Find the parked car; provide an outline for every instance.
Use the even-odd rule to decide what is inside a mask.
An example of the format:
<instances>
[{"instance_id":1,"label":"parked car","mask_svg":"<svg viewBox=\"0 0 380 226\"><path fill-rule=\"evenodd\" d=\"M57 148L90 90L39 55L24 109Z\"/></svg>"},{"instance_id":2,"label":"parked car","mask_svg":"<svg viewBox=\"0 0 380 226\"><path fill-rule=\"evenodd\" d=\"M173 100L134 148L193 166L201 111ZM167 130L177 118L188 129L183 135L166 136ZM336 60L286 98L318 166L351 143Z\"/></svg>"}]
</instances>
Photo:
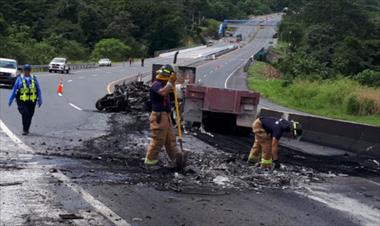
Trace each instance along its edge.
<instances>
[{"instance_id":1,"label":"parked car","mask_svg":"<svg viewBox=\"0 0 380 226\"><path fill-rule=\"evenodd\" d=\"M62 74L66 72L68 74L70 71L70 67L66 58L57 58L59 57L55 58L50 62L48 70L50 73L53 72L58 73L56 72L61 72Z\"/></svg>"},{"instance_id":2,"label":"parked car","mask_svg":"<svg viewBox=\"0 0 380 226\"><path fill-rule=\"evenodd\" d=\"M1 84L5 84L13 86L14 82L15 83L18 73L18 65L16 60L12 59L0 58L0 82Z\"/></svg>"},{"instance_id":3,"label":"parked car","mask_svg":"<svg viewBox=\"0 0 380 226\"><path fill-rule=\"evenodd\" d=\"M100 67L103 66L107 66L111 67L112 65L112 64L111 60L107 58L102 58L104 59L100 59L98 63Z\"/></svg>"}]
</instances>

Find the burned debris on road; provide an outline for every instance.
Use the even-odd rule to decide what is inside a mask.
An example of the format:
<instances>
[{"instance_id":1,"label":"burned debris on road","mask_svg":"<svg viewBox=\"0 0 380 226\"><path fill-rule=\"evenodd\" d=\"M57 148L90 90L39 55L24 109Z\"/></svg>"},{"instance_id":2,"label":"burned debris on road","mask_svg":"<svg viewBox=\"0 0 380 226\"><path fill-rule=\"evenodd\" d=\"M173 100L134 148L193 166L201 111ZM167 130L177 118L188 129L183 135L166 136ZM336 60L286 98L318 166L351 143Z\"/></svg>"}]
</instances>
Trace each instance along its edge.
<instances>
[{"instance_id":1,"label":"burned debris on road","mask_svg":"<svg viewBox=\"0 0 380 226\"><path fill-rule=\"evenodd\" d=\"M110 160L116 168L118 173L126 174L124 183L133 184L147 184L152 186L159 190L171 190L179 192L191 193L196 191L205 193L214 191L227 192L231 190L242 190L251 189L258 190L266 188L278 188L282 189L291 188L297 188L312 182L320 182L324 180L316 171L308 168L288 165L284 166L282 170L276 171L267 171L257 168L253 165L246 163L247 154L242 150L232 153L225 152L209 145L190 135L184 140L184 147L192 146L192 151L189 155L188 164L183 174L176 173L175 170L169 167L167 159L161 158L159 169L153 170L146 168L143 161L145 154L147 144L149 140L148 124L146 122L148 118L148 114L126 114L116 113L111 118L112 129L110 134L106 136L88 141L83 149L77 151L90 153L96 156L102 156L103 164L109 164Z\"/></svg>"},{"instance_id":2,"label":"burned debris on road","mask_svg":"<svg viewBox=\"0 0 380 226\"><path fill-rule=\"evenodd\" d=\"M115 85L114 91L112 94L108 94L103 97L96 102L96 108L100 111L112 112L116 112L125 111L125 112L138 111L140 112L148 110L147 104L149 100L149 89L150 87L142 82L136 81L129 83L124 83L121 85Z\"/></svg>"},{"instance_id":3,"label":"burned debris on road","mask_svg":"<svg viewBox=\"0 0 380 226\"><path fill-rule=\"evenodd\" d=\"M248 190L259 191L265 189L302 189L313 183L323 183L330 178L341 175L356 175L365 173L371 176L370 172L374 170L378 172L380 170L374 166L361 167L361 163L355 161L355 156L337 156L325 157L309 155L284 149L280 151L284 163L280 170L263 170L247 163L248 148L252 143L252 137L237 137L227 139L225 135L216 134L212 137L200 131L185 136L184 143L185 148L191 147L192 151L189 155L187 166L183 174L177 173L174 169L169 167L168 161L162 154L159 164L160 168L152 170L146 167L144 163L146 148L150 138L147 113L131 112L133 113L114 113L109 120L111 130L109 134L104 136L87 141L75 151L74 155L91 156L97 163L108 167L110 172L114 172L118 179L103 178L107 183L120 183L134 185L146 185L154 187L158 190L173 191L184 193L209 194L223 194L235 191ZM338 166L332 164L339 159L343 163ZM98 177L96 183L104 180ZM329 157L331 161L326 161Z\"/></svg>"}]
</instances>

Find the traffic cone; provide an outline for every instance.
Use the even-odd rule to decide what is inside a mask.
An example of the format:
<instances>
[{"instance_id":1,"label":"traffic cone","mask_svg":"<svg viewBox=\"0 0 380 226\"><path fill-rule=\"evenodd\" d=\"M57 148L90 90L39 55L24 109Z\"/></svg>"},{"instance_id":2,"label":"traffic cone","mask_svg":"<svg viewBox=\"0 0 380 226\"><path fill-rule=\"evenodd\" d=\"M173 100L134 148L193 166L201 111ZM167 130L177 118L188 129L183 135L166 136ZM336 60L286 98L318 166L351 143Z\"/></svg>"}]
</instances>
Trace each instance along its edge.
<instances>
[{"instance_id":1,"label":"traffic cone","mask_svg":"<svg viewBox=\"0 0 380 226\"><path fill-rule=\"evenodd\" d=\"M63 95L63 84L61 80L58 85L57 92L58 95L61 96Z\"/></svg>"}]
</instances>

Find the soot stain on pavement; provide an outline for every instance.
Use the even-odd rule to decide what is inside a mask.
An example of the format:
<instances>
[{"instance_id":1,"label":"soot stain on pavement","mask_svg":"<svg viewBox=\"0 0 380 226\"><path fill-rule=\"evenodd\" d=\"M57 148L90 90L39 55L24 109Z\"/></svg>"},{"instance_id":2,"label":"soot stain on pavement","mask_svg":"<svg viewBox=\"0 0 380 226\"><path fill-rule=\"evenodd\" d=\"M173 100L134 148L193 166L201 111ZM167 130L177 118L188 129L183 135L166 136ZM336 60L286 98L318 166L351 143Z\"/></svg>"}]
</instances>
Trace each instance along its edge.
<instances>
[{"instance_id":1,"label":"soot stain on pavement","mask_svg":"<svg viewBox=\"0 0 380 226\"><path fill-rule=\"evenodd\" d=\"M218 195L241 190L254 190L258 191L267 188L274 189L301 188L313 182L323 182L326 177L312 169L301 166L285 165L281 170L269 171L262 170L250 164L246 163L246 159L249 149L243 151L227 152L205 143L195 136L190 135L185 137L184 148L191 148L191 153L189 154L188 163L184 174L180 174L176 172L168 166L168 161L164 153L160 154L161 159L159 164L160 168L154 170L146 168L143 161L146 151L146 147L149 141L149 134L148 113L138 114L131 113L127 114L117 113L110 117L111 130L110 134L94 139L87 141L80 151L81 153L86 152L94 156L98 156L99 163L110 167L110 170L127 175L122 181L116 179L115 183L121 183L135 185L145 185L152 186L158 190L170 190L184 193L209 194Z\"/></svg>"}]
</instances>

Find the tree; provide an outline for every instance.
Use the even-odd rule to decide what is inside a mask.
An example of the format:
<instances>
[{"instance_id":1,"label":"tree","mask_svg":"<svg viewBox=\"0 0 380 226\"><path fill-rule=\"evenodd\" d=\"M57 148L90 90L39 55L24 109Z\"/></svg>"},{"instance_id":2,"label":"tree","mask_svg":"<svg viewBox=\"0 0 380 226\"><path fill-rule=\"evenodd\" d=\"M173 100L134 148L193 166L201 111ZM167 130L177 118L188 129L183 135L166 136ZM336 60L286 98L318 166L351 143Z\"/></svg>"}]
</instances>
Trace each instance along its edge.
<instances>
[{"instance_id":1,"label":"tree","mask_svg":"<svg viewBox=\"0 0 380 226\"><path fill-rule=\"evenodd\" d=\"M92 58L95 59L104 58L106 57L111 59L115 61L121 61L127 59L130 53L130 47L125 44L120 40L118 39L111 38L109 39L103 39L96 43L95 47L92 53Z\"/></svg>"}]
</instances>

